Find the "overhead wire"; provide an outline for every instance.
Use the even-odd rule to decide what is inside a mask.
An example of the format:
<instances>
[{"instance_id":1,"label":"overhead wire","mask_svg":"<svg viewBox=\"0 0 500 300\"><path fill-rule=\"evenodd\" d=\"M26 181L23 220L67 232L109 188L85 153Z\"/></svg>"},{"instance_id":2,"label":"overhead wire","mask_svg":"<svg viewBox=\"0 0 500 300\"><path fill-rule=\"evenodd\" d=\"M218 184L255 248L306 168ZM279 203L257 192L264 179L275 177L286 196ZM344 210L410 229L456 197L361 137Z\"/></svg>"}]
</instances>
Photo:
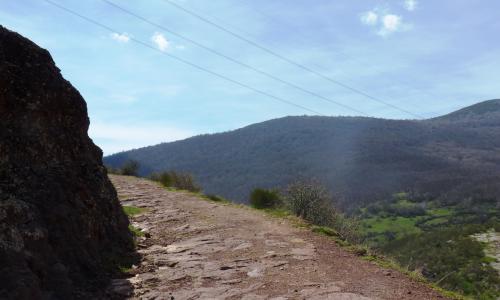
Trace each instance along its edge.
<instances>
[{"instance_id":1,"label":"overhead wire","mask_svg":"<svg viewBox=\"0 0 500 300\"><path fill-rule=\"evenodd\" d=\"M240 0L236 1L239 2L249 9L257 13L269 21L279 26L284 26L290 28L292 28L294 32L294 36L298 37L304 41L308 40L305 35L300 32L300 28L294 23L278 20L272 16L260 9L255 8L254 5L250 6L248 2ZM335 49L330 51L336 53L345 57L345 58L358 64L369 68L371 71L376 66L350 54L345 51ZM436 95L426 90L423 90L412 85L408 81L398 78L393 78L391 80L399 83L413 90L425 95L435 98L437 98ZM246 34L250 34L247 32L242 30ZM222 20L217 19L219 23ZM317 65L313 65L316 67L321 67ZM232 25L231 25L226 22L229 26L233 26ZM240 31L240 28L235 28ZM210 16L214 19L216 17Z\"/></svg>"},{"instance_id":2,"label":"overhead wire","mask_svg":"<svg viewBox=\"0 0 500 300\"><path fill-rule=\"evenodd\" d=\"M226 33L255 47L296 67L313 74L330 82L378 103L387 106L416 118L424 118L424 117L393 104L380 99L365 92L359 89L346 84L338 80L332 78L308 67L264 46L257 42L251 40L219 24L210 20L199 14L171 0L162 0L166 3L210 25Z\"/></svg>"},{"instance_id":3,"label":"overhead wire","mask_svg":"<svg viewBox=\"0 0 500 300\"><path fill-rule=\"evenodd\" d=\"M153 26L158 28L193 44L220 57L265 76L288 86L296 89L315 97L339 106L364 116L369 116L365 112L325 96L278 77L272 74L241 61L212 48L200 43L195 40L170 29L165 26L152 21L132 11L109 0L100 0L125 13Z\"/></svg>"},{"instance_id":4,"label":"overhead wire","mask_svg":"<svg viewBox=\"0 0 500 300\"><path fill-rule=\"evenodd\" d=\"M234 84L278 101L321 116L327 116L315 110L280 97L254 87L211 70L199 65L177 56L163 51L154 47L147 43L133 37L128 37L131 41L167 56L177 61L217 77L225 80ZM77 12L51 0L42 0L47 3L64 11L80 18L94 25L110 32L119 34L120 31L84 15Z\"/></svg>"}]
</instances>

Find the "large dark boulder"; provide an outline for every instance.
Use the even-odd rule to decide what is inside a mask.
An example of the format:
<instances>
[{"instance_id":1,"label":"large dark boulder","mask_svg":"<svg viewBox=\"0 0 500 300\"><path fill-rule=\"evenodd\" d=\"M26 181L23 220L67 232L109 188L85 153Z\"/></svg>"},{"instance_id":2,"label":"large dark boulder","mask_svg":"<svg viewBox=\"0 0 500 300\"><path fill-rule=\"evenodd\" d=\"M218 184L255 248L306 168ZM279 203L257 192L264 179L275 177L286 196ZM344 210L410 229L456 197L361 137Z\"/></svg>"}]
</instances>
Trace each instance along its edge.
<instances>
[{"instance_id":1,"label":"large dark boulder","mask_svg":"<svg viewBox=\"0 0 500 300\"><path fill-rule=\"evenodd\" d=\"M0 299L54 299L99 298L116 263L133 248L132 238L128 229L128 221L118 202L116 192L108 179L102 163L102 152L87 135L89 123L85 101L74 87L63 78L48 52L27 39L0 26Z\"/></svg>"}]
</instances>

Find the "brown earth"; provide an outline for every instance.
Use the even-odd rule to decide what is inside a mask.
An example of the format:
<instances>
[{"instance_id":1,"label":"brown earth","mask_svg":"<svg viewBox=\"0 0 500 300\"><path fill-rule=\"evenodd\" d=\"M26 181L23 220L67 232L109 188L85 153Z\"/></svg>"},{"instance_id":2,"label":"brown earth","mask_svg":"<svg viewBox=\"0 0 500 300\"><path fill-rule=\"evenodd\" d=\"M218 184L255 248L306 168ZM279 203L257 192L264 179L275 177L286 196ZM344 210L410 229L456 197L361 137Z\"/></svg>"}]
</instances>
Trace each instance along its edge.
<instances>
[{"instance_id":1,"label":"brown earth","mask_svg":"<svg viewBox=\"0 0 500 300\"><path fill-rule=\"evenodd\" d=\"M421 283L417 282L394 270L383 269L342 249L331 239L294 226L289 221L268 216L253 209L202 200L197 196L182 192L170 192L151 181L130 177L110 176L119 194L122 204L146 208L145 212L132 218L132 224L142 230L146 235L138 241L138 250L142 257L142 263L131 270L133 277L126 280L115 280L114 289L133 299L428 299L444 299L440 294ZM134 287L133 292L129 288L130 284Z\"/></svg>"}]
</instances>

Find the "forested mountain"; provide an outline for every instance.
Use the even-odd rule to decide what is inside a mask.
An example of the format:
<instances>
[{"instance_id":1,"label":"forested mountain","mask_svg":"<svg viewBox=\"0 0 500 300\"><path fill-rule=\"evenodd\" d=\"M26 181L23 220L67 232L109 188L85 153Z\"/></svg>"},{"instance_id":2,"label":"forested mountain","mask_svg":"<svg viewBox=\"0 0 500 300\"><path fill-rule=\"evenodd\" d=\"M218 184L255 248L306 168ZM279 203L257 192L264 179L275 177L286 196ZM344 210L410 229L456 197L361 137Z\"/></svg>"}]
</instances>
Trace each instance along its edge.
<instances>
[{"instance_id":1,"label":"forested mountain","mask_svg":"<svg viewBox=\"0 0 500 300\"><path fill-rule=\"evenodd\" d=\"M181 141L156 145L115 154L105 158L105 164L117 168L130 159L139 161L144 175L153 171L172 170L192 172L207 193L219 194L234 201L245 202L251 189L257 187L275 187L283 186L300 177L314 177L324 182L340 202L349 207L386 198L396 192L405 191L414 197L439 199L443 203L500 199L500 100L489 100L457 111L441 117L420 121L408 120L393 120L358 117L312 117L308 116L286 117L255 124L229 132L194 137Z\"/></svg>"}]
</instances>

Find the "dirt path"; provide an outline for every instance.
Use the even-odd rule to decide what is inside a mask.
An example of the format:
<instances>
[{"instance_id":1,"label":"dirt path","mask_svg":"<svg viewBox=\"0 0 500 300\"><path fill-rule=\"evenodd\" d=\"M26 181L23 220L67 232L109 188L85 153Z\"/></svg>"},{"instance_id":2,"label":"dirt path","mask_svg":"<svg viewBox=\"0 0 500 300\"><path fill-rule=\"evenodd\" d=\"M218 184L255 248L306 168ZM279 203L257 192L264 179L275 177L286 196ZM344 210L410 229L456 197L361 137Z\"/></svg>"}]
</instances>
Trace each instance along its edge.
<instances>
[{"instance_id":1,"label":"dirt path","mask_svg":"<svg viewBox=\"0 0 500 300\"><path fill-rule=\"evenodd\" d=\"M143 230L148 237L138 243L138 250L143 257L140 266L131 272L137 275L127 280L135 287L131 299L336 299L443 299L439 294L395 271L382 269L339 248L333 241L305 230L293 227L285 221L266 216L258 211L206 201L185 193L168 191L149 181L130 177L110 176L124 204L147 208L147 212L132 218L133 225Z\"/></svg>"}]
</instances>

